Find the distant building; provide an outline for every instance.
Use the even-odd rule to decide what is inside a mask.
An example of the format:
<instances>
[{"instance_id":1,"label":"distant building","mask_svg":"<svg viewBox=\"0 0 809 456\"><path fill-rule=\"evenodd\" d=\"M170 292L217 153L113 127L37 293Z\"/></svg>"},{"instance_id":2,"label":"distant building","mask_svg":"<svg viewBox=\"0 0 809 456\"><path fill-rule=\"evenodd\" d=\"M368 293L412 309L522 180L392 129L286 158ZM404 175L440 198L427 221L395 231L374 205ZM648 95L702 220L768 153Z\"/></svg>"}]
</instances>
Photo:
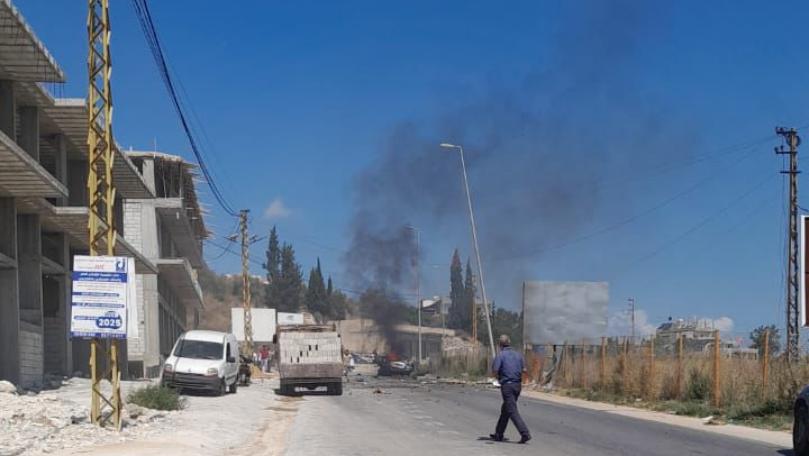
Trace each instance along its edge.
<instances>
[{"instance_id":1,"label":"distant building","mask_svg":"<svg viewBox=\"0 0 809 456\"><path fill-rule=\"evenodd\" d=\"M670 320L657 327L655 338L656 352L675 353L677 349L678 339L683 337L683 350L690 353L699 352L707 353L713 349L716 329L710 320L686 320L682 319ZM742 347L734 341L720 340L720 350L726 355L749 357L757 357L757 350Z\"/></svg>"}]
</instances>

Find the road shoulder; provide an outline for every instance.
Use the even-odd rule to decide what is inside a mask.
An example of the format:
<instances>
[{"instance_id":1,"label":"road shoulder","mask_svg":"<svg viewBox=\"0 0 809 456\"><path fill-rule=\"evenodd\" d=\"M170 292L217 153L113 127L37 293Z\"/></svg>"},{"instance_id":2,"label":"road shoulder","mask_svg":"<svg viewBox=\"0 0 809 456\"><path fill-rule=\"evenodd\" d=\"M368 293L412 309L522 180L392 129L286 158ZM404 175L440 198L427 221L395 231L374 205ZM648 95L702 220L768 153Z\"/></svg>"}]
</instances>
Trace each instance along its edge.
<instances>
[{"instance_id":1,"label":"road shoulder","mask_svg":"<svg viewBox=\"0 0 809 456\"><path fill-rule=\"evenodd\" d=\"M792 444L791 436L788 432L767 430L731 424L705 424L703 419L692 417L683 416L620 405L576 399L551 393L524 390L523 395L532 399L553 403L619 415L649 421L657 422L690 429L753 441L782 447L791 448Z\"/></svg>"}]
</instances>

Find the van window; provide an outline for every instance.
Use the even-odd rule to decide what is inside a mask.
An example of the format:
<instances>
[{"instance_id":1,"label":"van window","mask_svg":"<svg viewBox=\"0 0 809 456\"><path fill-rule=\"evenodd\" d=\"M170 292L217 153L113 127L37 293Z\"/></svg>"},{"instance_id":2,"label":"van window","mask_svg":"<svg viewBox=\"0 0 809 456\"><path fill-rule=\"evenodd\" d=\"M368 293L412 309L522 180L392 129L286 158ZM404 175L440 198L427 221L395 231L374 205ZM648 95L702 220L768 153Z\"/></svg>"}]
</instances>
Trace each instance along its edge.
<instances>
[{"instance_id":1,"label":"van window","mask_svg":"<svg viewBox=\"0 0 809 456\"><path fill-rule=\"evenodd\" d=\"M182 339L179 343L175 351L174 355L178 357L187 358L216 360L221 359L223 347L222 343Z\"/></svg>"},{"instance_id":2,"label":"van window","mask_svg":"<svg viewBox=\"0 0 809 456\"><path fill-rule=\"evenodd\" d=\"M230 358L232 356L231 353L231 344L229 343L227 343L226 348L226 360Z\"/></svg>"}]
</instances>

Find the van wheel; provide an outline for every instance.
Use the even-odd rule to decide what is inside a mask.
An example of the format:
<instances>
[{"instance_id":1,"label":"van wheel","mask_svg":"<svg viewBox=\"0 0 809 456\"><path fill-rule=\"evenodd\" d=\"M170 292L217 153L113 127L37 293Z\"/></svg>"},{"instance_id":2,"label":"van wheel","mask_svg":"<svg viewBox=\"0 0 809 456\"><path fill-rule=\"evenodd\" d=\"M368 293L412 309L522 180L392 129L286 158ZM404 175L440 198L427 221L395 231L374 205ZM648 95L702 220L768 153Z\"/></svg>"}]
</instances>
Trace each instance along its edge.
<instances>
[{"instance_id":1,"label":"van wheel","mask_svg":"<svg viewBox=\"0 0 809 456\"><path fill-rule=\"evenodd\" d=\"M234 379L234 381L230 387L229 393L230 392L231 394L235 394L237 393L238 379Z\"/></svg>"},{"instance_id":2,"label":"van wheel","mask_svg":"<svg viewBox=\"0 0 809 456\"><path fill-rule=\"evenodd\" d=\"M225 378L220 381L219 387L217 391L217 396L222 396L226 394L227 392L227 386L225 382Z\"/></svg>"}]
</instances>

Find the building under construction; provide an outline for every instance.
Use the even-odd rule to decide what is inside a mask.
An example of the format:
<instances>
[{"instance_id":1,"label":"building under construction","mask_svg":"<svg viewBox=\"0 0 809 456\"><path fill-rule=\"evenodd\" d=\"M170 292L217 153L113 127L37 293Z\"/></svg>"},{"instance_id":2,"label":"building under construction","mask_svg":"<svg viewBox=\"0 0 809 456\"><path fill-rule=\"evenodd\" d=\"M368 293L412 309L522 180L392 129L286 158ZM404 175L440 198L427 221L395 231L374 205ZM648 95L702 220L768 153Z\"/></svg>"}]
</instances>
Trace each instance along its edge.
<instances>
[{"instance_id":1,"label":"building under construction","mask_svg":"<svg viewBox=\"0 0 809 456\"><path fill-rule=\"evenodd\" d=\"M39 387L48 374L65 375L88 370L88 341L69 338L72 257L88 253L88 109L86 100L54 98L42 84L66 82L66 75L17 10L5 0L0 2L0 94L0 377L26 387ZM157 373L160 353L172 344L177 333L193 324L203 301L194 270L204 266L201 242L206 233L195 194L192 168L175 157L141 154L129 156L116 147L113 174L117 194L113 216L118 230L115 254L135 258L140 322L139 339L123 345L122 359L125 373L138 376Z\"/></svg>"}]
</instances>

